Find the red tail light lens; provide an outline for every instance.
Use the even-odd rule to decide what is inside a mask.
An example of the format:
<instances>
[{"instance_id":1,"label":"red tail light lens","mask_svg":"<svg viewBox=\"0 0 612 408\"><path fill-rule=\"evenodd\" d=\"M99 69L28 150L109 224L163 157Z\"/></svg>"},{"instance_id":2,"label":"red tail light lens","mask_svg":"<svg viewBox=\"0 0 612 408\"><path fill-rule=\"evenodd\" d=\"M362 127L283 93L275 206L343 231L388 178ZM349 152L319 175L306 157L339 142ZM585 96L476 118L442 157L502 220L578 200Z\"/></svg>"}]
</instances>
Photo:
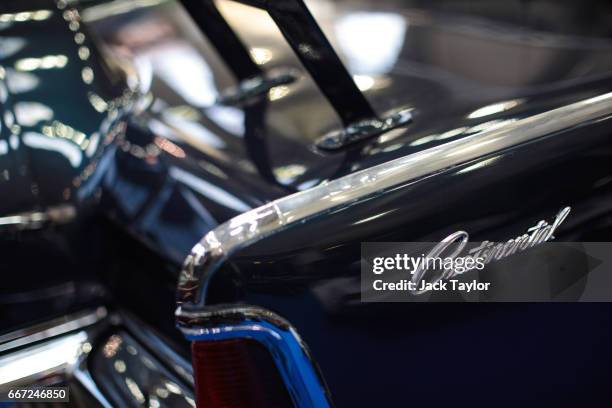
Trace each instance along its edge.
<instances>
[{"instance_id":1,"label":"red tail light lens","mask_svg":"<svg viewBox=\"0 0 612 408\"><path fill-rule=\"evenodd\" d=\"M256 341L247 339L232 339L215 341L196 341L192 343L192 354L195 379L197 406L201 408L277 408L294 407L280 375L268 351Z\"/></svg>"}]
</instances>

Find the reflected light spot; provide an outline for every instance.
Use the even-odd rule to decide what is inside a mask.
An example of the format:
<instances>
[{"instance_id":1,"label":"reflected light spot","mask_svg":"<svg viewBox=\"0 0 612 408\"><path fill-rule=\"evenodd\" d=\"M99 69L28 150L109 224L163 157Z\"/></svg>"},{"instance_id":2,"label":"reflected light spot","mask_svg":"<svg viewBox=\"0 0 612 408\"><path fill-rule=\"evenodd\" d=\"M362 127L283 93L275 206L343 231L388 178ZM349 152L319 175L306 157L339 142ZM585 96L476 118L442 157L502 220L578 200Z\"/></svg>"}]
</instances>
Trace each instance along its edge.
<instances>
[{"instance_id":1,"label":"reflected light spot","mask_svg":"<svg viewBox=\"0 0 612 408\"><path fill-rule=\"evenodd\" d=\"M92 157L93 155L96 151L99 143L100 138L99 133L96 132L91 135L86 148L85 153L87 157Z\"/></svg>"},{"instance_id":2,"label":"reflected light spot","mask_svg":"<svg viewBox=\"0 0 612 408\"><path fill-rule=\"evenodd\" d=\"M178 158L185 158L186 154L184 150L172 142L166 139L156 136L154 140L154 144L161 149L166 152Z\"/></svg>"},{"instance_id":3,"label":"reflected light spot","mask_svg":"<svg viewBox=\"0 0 612 408\"><path fill-rule=\"evenodd\" d=\"M14 116L11 111L7 110L8 111L5 111L3 119L6 126L10 128L14 123Z\"/></svg>"},{"instance_id":4,"label":"reflected light spot","mask_svg":"<svg viewBox=\"0 0 612 408\"><path fill-rule=\"evenodd\" d=\"M103 348L103 353L106 358L110 358L114 356L117 352L123 341L120 336L114 335L110 337L106 343Z\"/></svg>"},{"instance_id":5,"label":"reflected light spot","mask_svg":"<svg viewBox=\"0 0 612 408\"><path fill-rule=\"evenodd\" d=\"M364 92L370 89L374 86L375 81L373 77L366 75L355 75L354 74L353 79L359 89L360 90Z\"/></svg>"},{"instance_id":6,"label":"reflected light spot","mask_svg":"<svg viewBox=\"0 0 612 408\"><path fill-rule=\"evenodd\" d=\"M74 168L79 167L82 161L82 153L79 147L68 141L69 140L54 138L50 138L44 135L32 132L27 132L22 135L24 144L31 148L36 149L46 150L59 153L65 157Z\"/></svg>"},{"instance_id":7,"label":"reflected light spot","mask_svg":"<svg viewBox=\"0 0 612 408\"><path fill-rule=\"evenodd\" d=\"M289 87L285 86L278 86L269 90L268 95L270 101L274 101L282 98L289 94Z\"/></svg>"},{"instance_id":8,"label":"reflected light spot","mask_svg":"<svg viewBox=\"0 0 612 408\"><path fill-rule=\"evenodd\" d=\"M219 126L228 132L235 136L242 137L245 131L244 123L245 119L245 114L243 110L232 106L216 105L206 109L207 116Z\"/></svg>"},{"instance_id":9,"label":"reflected light spot","mask_svg":"<svg viewBox=\"0 0 612 408\"><path fill-rule=\"evenodd\" d=\"M380 218L383 217L388 214L396 211L397 210L393 209L365 218L354 223L353 225L357 225L366 223Z\"/></svg>"},{"instance_id":10,"label":"reflected light spot","mask_svg":"<svg viewBox=\"0 0 612 408\"><path fill-rule=\"evenodd\" d=\"M64 68L68 61L68 58L64 55L48 55L43 57L37 58L26 58L17 60L15 64L15 68L20 71L32 71L40 69L47 69Z\"/></svg>"},{"instance_id":11,"label":"reflected light spot","mask_svg":"<svg viewBox=\"0 0 612 408\"><path fill-rule=\"evenodd\" d=\"M114 365L115 370L119 373L124 373L126 370L126 365L124 361L122 360L116 360L113 365Z\"/></svg>"},{"instance_id":12,"label":"reflected light spot","mask_svg":"<svg viewBox=\"0 0 612 408\"><path fill-rule=\"evenodd\" d=\"M166 387L170 392L178 395L182 394L182 392L179 386L173 382L167 381L165 385L166 385Z\"/></svg>"},{"instance_id":13,"label":"reflected light spot","mask_svg":"<svg viewBox=\"0 0 612 408\"><path fill-rule=\"evenodd\" d=\"M36 102L17 102L14 107L15 115L18 123L22 126L34 126L42 121L47 121L53 119L53 110L46 105Z\"/></svg>"},{"instance_id":14,"label":"reflected light spot","mask_svg":"<svg viewBox=\"0 0 612 408\"><path fill-rule=\"evenodd\" d=\"M467 116L470 119L478 118L495 114L509 110L515 107L520 104L525 100L522 99L516 99L497 103L485 106L474 111Z\"/></svg>"},{"instance_id":15,"label":"reflected light spot","mask_svg":"<svg viewBox=\"0 0 612 408\"><path fill-rule=\"evenodd\" d=\"M101 113L107 110L108 106L107 102L98 95L94 93L91 92L88 94L88 98L90 103L95 110Z\"/></svg>"},{"instance_id":16,"label":"reflected light spot","mask_svg":"<svg viewBox=\"0 0 612 408\"><path fill-rule=\"evenodd\" d=\"M16 13L8 13L0 14L0 22L14 22L37 21L42 21L48 19L52 14L52 12L48 10L37 10L35 11L28 11Z\"/></svg>"},{"instance_id":17,"label":"reflected light spot","mask_svg":"<svg viewBox=\"0 0 612 408\"><path fill-rule=\"evenodd\" d=\"M250 54L256 64L260 65L264 65L272 59L272 53L269 49L263 48L254 48L250 49Z\"/></svg>"},{"instance_id":18,"label":"reflected light spot","mask_svg":"<svg viewBox=\"0 0 612 408\"><path fill-rule=\"evenodd\" d=\"M478 169L483 168L489 165L495 161L499 159L499 157L494 157L479 162L472 165L466 167L458 171L457 174L461 174L470 172Z\"/></svg>"},{"instance_id":19,"label":"reflected light spot","mask_svg":"<svg viewBox=\"0 0 612 408\"><path fill-rule=\"evenodd\" d=\"M58 137L70 140L81 147L84 151L88 144L87 136L84 133L77 130L72 127L61 122L56 120L51 125L43 126L42 129L42 133L47 136L52 137Z\"/></svg>"},{"instance_id":20,"label":"reflected light spot","mask_svg":"<svg viewBox=\"0 0 612 408\"><path fill-rule=\"evenodd\" d=\"M86 46L80 46L78 50L79 59L84 60L88 59L90 55L90 51L88 47Z\"/></svg>"},{"instance_id":21,"label":"reflected light spot","mask_svg":"<svg viewBox=\"0 0 612 408\"><path fill-rule=\"evenodd\" d=\"M82 352L86 354L88 353L92 350L92 346L90 342L85 342L82 346L81 348Z\"/></svg>"},{"instance_id":22,"label":"reflected light spot","mask_svg":"<svg viewBox=\"0 0 612 408\"><path fill-rule=\"evenodd\" d=\"M19 137L14 134L11 134L9 138L9 144L10 146L13 150L17 150L19 146Z\"/></svg>"},{"instance_id":23,"label":"reflected light spot","mask_svg":"<svg viewBox=\"0 0 612 408\"><path fill-rule=\"evenodd\" d=\"M93 70L89 67L84 67L82 70L81 75L84 82L84 83L88 84L90 84L93 82L94 76Z\"/></svg>"},{"instance_id":24,"label":"reflected light spot","mask_svg":"<svg viewBox=\"0 0 612 408\"><path fill-rule=\"evenodd\" d=\"M458 127L460 128L453 129L445 132L439 135L434 139L438 140L442 140L458 136L466 132L470 128L464 127Z\"/></svg>"},{"instance_id":25,"label":"reflected light spot","mask_svg":"<svg viewBox=\"0 0 612 408\"><path fill-rule=\"evenodd\" d=\"M144 395L141 390L138 386L135 381L130 378L125 378L125 382L130 392L141 405L145 402L145 398Z\"/></svg>"},{"instance_id":26,"label":"reflected light spot","mask_svg":"<svg viewBox=\"0 0 612 408\"><path fill-rule=\"evenodd\" d=\"M297 164L291 164L284 166L278 167L273 170L274 174L278 181L283 184L287 184L292 182L298 177L304 174L307 170L305 166Z\"/></svg>"},{"instance_id":27,"label":"reflected light spot","mask_svg":"<svg viewBox=\"0 0 612 408\"><path fill-rule=\"evenodd\" d=\"M417 146L425 144L435 140L438 135L431 135L423 137L415 140L408 145L410 146Z\"/></svg>"},{"instance_id":28,"label":"reflected light spot","mask_svg":"<svg viewBox=\"0 0 612 408\"><path fill-rule=\"evenodd\" d=\"M78 44L82 44L85 40L85 35L82 33L76 33L74 37L74 41Z\"/></svg>"},{"instance_id":29,"label":"reflected light spot","mask_svg":"<svg viewBox=\"0 0 612 408\"><path fill-rule=\"evenodd\" d=\"M32 73L22 72L11 70L10 71L7 76L6 82L9 89L11 93L15 94L24 93L30 91L34 89L38 86L40 81L38 77Z\"/></svg>"},{"instance_id":30,"label":"reflected light spot","mask_svg":"<svg viewBox=\"0 0 612 408\"><path fill-rule=\"evenodd\" d=\"M382 74L388 72L394 65L400 53L404 42L407 26L405 18L398 14L386 12L357 12L347 14L339 19L335 25L335 29L339 45L341 50L347 58L351 72L373 74Z\"/></svg>"},{"instance_id":31,"label":"reflected light spot","mask_svg":"<svg viewBox=\"0 0 612 408\"><path fill-rule=\"evenodd\" d=\"M168 397L169 395L169 391L164 388L159 387L157 388L156 389L156 393L160 398L164 399Z\"/></svg>"}]
</instances>

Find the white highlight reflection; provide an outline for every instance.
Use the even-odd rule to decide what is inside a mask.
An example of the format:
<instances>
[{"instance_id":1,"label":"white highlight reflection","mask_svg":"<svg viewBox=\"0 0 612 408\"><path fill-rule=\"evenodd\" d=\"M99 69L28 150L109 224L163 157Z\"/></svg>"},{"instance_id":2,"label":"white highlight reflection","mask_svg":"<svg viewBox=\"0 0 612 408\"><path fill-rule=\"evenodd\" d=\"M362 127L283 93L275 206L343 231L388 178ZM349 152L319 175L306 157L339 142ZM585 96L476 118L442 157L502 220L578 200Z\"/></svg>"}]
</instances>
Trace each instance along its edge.
<instances>
[{"instance_id":1,"label":"white highlight reflection","mask_svg":"<svg viewBox=\"0 0 612 408\"><path fill-rule=\"evenodd\" d=\"M385 12L354 12L341 17L336 23L335 28L338 43L343 53L347 58L350 71L357 74L384 74L391 70L400 54L404 42L407 26L405 18L397 14Z\"/></svg>"},{"instance_id":2,"label":"white highlight reflection","mask_svg":"<svg viewBox=\"0 0 612 408\"><path fill-rule=\"evenodd\" d=\"M80 346L88 339L84 331L56 340L43 345L27 349L19 353L13 354L0 359L0 384L6 384L38 374L47 374L52 371L75 364L82 351Z\"/></svg>"},{"instance_id":3,"label":"white highlight reflection","mask_svg":"<svg viewBox=\"0 0 612 408\"><path fill-rule=\"evenodd\" d=\"M17 60L15 64L15 68L20 71L32 71L40 69L47 69L62 68L68 63L68 58L64 55L48 55L43 57L37 58L26 58Z\"/></svg>"},{"instance_id":4,"label":"white highlight reflection","mask_svg":"<svg viewBox=\"0 0 612 408\"><path fill-rule=\"evenodd\" d=\"M243 201L217 186L216 186L181 169L176 167L170 167L170 175L180 182L190 187L207 198L220 204L233 209L239 212L245 212L251 209L249 205Z\"/></svg>"},{"instance_id":5,"label":"white highlight reflection","mask_svg":"<svg viewBox=\"0 0 612 408\"><path fill-rule=\"evenodd\" d=\"M151 60L153 68L160 77L172 88L184 98L186 102L198 107L204 107L213 105L215 103L218 93L215 86L213 74L209 66L198 52L183 43L173 42L161 47L153 47L145 56Z\"/></svg>"},{"instance_id":6,"label":"white highlight reflection","mask_svg":"<svg viewBox=\"0 0 612 408\"><path fill-rule=\"evenodd\" d=\"M42 121L47 121L53 119L53 110L46 105L36 102L17 102L14 107L15 115L18 123L23 126L34 126Z\"/></svg>"},{"instance_id":7,"label":"white highlight reflection","mask_svg":"<svg viewBox=\"0 0 612 408\"><path fill-rule=\"evenodd\" d=\"M66 139L55 138L51 138L41 134L33 132L27 132L22 135L24 144L35 149L40 149L57 152L63 155L70 163L75 168L80 167L82 160L82 153L79 147Z\"/></svg>"},{"instance_id":8,"label":"white highlight reflection","mask_svg":"<svg viewBox=\"0 0 612 408\"><path fill-rule=\"evenodd\" d=\"M524 102L524 99L515 99L492 104L485 106L474 111L467 116L470 119L478 118L495 114L503 112L513 108Z\"/></svg>"}]
</instances>

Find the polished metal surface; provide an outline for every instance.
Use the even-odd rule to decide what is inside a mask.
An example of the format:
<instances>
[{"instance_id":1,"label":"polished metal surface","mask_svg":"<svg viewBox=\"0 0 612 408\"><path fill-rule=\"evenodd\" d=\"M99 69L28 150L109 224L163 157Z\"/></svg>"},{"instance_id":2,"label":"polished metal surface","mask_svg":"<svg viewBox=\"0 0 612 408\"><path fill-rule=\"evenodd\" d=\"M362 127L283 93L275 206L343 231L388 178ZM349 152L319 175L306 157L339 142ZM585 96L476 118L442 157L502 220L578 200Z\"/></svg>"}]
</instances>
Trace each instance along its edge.
<instances>
[{"instance_id":1,"label":"polished metal surface","mask_svg":"<svg viewBox=\"0 0 612 408\"><path fill-rule=\"evenodd\" d=\"M316 145L319 149L334 151L345 147L351 144L356 143L381 134L399 127L408 125L412 120L412 116L410 110L399 110L401 111L391 113L387 115L383 115L381 119L377 118L356 122L342 129L328 133L316 141Z\"/></svg>"},{"instance_id":2,"label":"polished metal surface","mask_svg":"<svg viewBox=\"0 0 612 408\"><path fill-rule=\"evenodd\" d=\"M295 82L298 76L297 72L290 70L285 70L279 69L258 76L243 80L235 87L225 90L218 98L219 103L227 105L233 105L247 102L257 97L267 97L268 92L273 88L279 86L287 85Z\"/></svg>"},{"instance_id":3,"label":"polished metal surface","mask_svg":"<svg viewBox=\"0 0 612 408\"><path fill-rule=\"evenodd\" d=\"M33 326L4 334L0 338L0 353L15 348L52 337L87 327L99 322L107 316L107 310L103 306L92 311L87 311L69 315Z\"/></svg>"},{"instance_id":4,"label":"polished metal surface","mask_svg":"<svg viewBox=\"0 0 612 408\"><path fill-rule=\"evenodd\" d=\"M160 407L169 406L195 407L192 385L187 361L171 349L158 334L154 334L146 324L136 322L128 316L109 315L105 307L93 309L66 316L0 336L0 390L37 385L67 385L70 389L70 399L74 406L101 406L106 407L143 405ZM133 336L130 331L138 334Z\"/></svg>"},{"instance_id":5,"label":"polished metal surface","mask_svg":"<svg viewBox=\"0 0 612 408\"><path fill-rule=\"evenodd\" d=\"M85 346L89 339L85 331L75 333L48 341L42 344L30 347L0 358L0 386L4 389L19 385L27 385L39 382L47 377L71 371L76 365L79 358L91 345Z\"/></svg>"},{"instance_id":6,"label":"polished metal surface","mask_svg":"<svg viewBox=\"0 0 612 408\"><path fill-rule=\"evenodd\" d=\"M307 347L293 327L284 319L270 311L261 308L245 306L228 306L199 311L185 311L179 308L177 312L179 327L187 339L194 341L210 341L243 338L253 339L267 348L277 367L292 399L297 408L323 408L331 406L329 392L316 365L313 361Z\"/></svg>"},{"instance_id":7,"label":"polished metal surface","mask_svg":"<svg viewBox=\"0 0 612 408\"><path fill-rule=\"evenodd\" d=\"M114 406L125 406L127 401L130 405L154 407L196 407L192 388L182 383L158 360L157 356L146 349L128 333L124 331L118 331L107 338L100 347L93 351L89 362L91 369L91 374L98 385L108 395Z\"/></svg>"},{"instance_id":8,"label":"polished metal surface","mask_svg":"<svg viewBox=\"0 0 612 408\"><path fill-rule=\"evenodd\" d=\"M219 104L219 97L238 83L222 57L178 2L157 0L144 2L87 3L81 11L82 21L99 41L104 56L111 64L127 56L142 79L141 84L152 100L152 108L138 119L149 131L148 140L141 130L127 129L125 142L120 140L117 164L108 174L105 192L114 206L107 211L134 236L177 265L183 261L197 241L211 229L244 212L284 196L348 174L451 141L503 126L517 120L611 90L605 79L612 65L610 40L596 35L589 37L572 35L584 31L583 21L561 20L577 8L569 3L552 7L555 13L542 15L546 28L527 19L497 14L494 6L479 6L476 11L462 3L450 15L439 12L447 6L390 0L355 2L307 1L307 5L359 87L377 113L410 108L414 121L408 126L334 152L313 148L317 140L331 130L343 128L338 117L309 75L303 75L293 83L272 88L266 98L257 98L257 103L244 106ZM230 25L236 30L255 62L267 73L278 67L305 70L265 12L230 1L222 0L214 2ZM528 65L514 64L523 54L532 56ZM171 217L175 213L190 214L183 217ZM483 55L491 56L482 64Z\"/></svg>"},{"instance_id":9,"label":"polished metal surface","mask_svg":"<svg viewBox=\"0 0 612 408\"><path fill-rule=\"evenodd\" d=\"M72 221L76 215L76 209L71 205L59 205L47 208L46 211L34 211L1 217L0 218L0 231L11 230L20 230L37 229L50 224L63 224Z\"/></svg>"},{"instance_id":10,"label":"polished metal surface","mask_svg":"<svg viewBox=\"0 0 612 408\"><path fill-rule=\"evenodd\" d=\"M0 103L3 109L0 130L0 191L4 198L0 205L0 229L34 229L54 223L67 223L75 219L81 209L89 208L99 199L102 176L114 151L114 141L124 135L128 115L133 113L140 97L133 80L128 78L117 62L112 65L103 65L91 37L82 22L80 13L75 2L56 1L42 6L21 2L5 6L9 9L23 6L22 12L10 22L2 21L0 28L4 46L0 63ZM2 14L5 19L12 14Z\"/></svg>"},{"instance_id":11,"label":"polished metal surface","mask_svg":"<svg viewBox=\"0 0 612 408\"><path fill-rule=\"evenodd\" d=\"M177 294L179 303L187 303L187 307L204 307L206 300L206 292L211 278L225 260L238 250L250 244L317 215L322 215L334 209L345 207L384 192L392 188L402 186L443 170L487 155L601 118L612 113L612 93L608 93L522 119L511 121L499 127L456 140L369 168L295 194L277 200L236 217L207 233L187 257L179 281Z\"/></svg>"},{"instance_id":12,"label":"polished metal surface","mask_svg":"<svg viewBox=\"0 0 612 408\"><path fill-rule=\"evenodd\" d=\"M177 377L185 383L192 387L194 386L193 368L188 357L181 354L166 341L161 334L139 320L135 320L133 316L122 315L121 320L123 325L134 338L147 349L155 351L155 357L167 367L170 367Z\"/></svg>"},{"instance_id":13,"label":"polished metal surface","mask_svg":"<svg viewBox=\"0 0 612 408\"><path fill-rule=\"evenodd\" d=\"M40 337L30 336L26 338L33 344L15 351L7 350L5 354L0 355L0 390L7 390L11 388L30 386L37 384L51 385L56 384L68 384L71 391L71 400L78 405L87 406L93 403L106 408L112 406L98 387L92 380L86 361L91 350L99 329L90 326L59 335L69 326L79 327L91 321L84 322L78 318L73 321L40 332ZM14 340L11 345L18 347L23 345ZM80 389L85 389L88 394L82 394Z\"/></svg>"}]
</instances>

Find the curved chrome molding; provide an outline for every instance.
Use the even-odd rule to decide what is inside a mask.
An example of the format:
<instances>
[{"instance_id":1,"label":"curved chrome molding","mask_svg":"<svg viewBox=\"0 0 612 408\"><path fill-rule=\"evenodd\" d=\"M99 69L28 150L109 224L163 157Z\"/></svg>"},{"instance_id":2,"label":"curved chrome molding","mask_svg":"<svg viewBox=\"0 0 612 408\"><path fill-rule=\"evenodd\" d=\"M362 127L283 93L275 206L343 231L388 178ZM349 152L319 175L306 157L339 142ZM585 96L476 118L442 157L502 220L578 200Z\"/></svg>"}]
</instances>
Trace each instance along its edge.
<instances>
[{"instance_id":1,"label":"curved chrome molding","mask_svg":"<svg viewBox=\"0 0 612 408\"><path fill-rule=\"evenodd\" d=\"M177 301L185 308L195 309L204 307L207 288L212 277L226 259L238 250L280 231L319 215L360 202L376 194L383 193L391 188L415 181L423 177L495 152L612 114L612 93L605 94L512 122L507 125L456 140L372 167L279 199L235 217L206 234L186 259L178 282Z\"/></svg>"},{"instance_id":2,"label":"curved chrome molding","mask_svg":"<svg viewBox=\"0 0 612 408\"><path fill-rule=\"evenodd\" d=\"M246 306L219 306L208 308L204 311L189 311L178 308L176 314L179 327L187 339L193 341L209 341L242 338L252 339L265 346L270 353L296 406L300 408L325 408L331 406L328 390L305 344L291 325L285 320L272 312L261 308Z\"/></svg>"}]
</instances>

